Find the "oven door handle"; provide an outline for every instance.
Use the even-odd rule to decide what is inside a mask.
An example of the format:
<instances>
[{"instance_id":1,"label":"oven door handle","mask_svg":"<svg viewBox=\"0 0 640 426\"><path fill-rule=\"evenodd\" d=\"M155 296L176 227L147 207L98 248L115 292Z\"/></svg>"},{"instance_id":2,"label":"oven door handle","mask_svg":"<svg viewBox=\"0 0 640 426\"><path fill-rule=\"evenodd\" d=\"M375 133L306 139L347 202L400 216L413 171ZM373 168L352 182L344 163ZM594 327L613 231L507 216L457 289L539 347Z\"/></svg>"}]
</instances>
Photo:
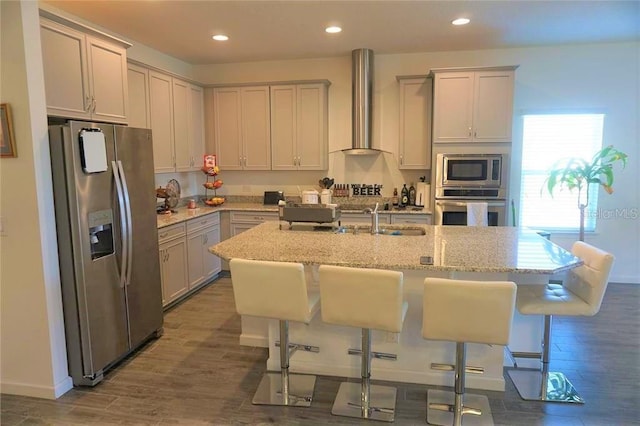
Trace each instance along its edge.
<instances>
[{"instance_id":1,"label":"oven door handle","mask_svg":"<svg viewBox=\"0 0 640 426\"><path fill-rule=\"evenodd\" d=\"M473 201L475 200L470 200L467 202L456 201L440 200L436 200L436 205L454 207L466 207L468 203L479 202L483 202L479 200ZM504 201L487 201L488 207L506 207L506 202Z\"/></svg>"}]
</instances>

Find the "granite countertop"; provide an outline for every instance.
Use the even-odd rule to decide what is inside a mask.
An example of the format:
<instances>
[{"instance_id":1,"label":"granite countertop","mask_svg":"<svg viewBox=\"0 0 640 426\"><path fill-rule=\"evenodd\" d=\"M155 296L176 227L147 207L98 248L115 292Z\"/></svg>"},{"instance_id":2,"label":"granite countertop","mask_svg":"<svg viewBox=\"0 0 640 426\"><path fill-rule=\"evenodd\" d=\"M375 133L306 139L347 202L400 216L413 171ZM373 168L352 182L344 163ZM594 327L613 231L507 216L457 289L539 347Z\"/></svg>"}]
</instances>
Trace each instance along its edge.
<instances>
[{"instance_id":1,"label":"granite countertop","mask_svg":"<svg viewBox=\"0 0 640 426\"><path fill-rule=\"evenodd\" d=\"M216 212L225 211L240 211L244 210L249 211L278 212L278 205L265 205L261 203L243 202L225 202L224 204L214 207L198 204L197 209L189 209L185 207L179 207L175 209L176 213L157 215L157 227L160 228L183 222L198 217ZM409 208L407 209L379 210L379 214L433 214L430 210L423 209L415 210ZM341 209L341 213L361 213L363 209Z\"/></svg>"},{"instance_id":2,"label":"granite countertop","mask_svg":"<svg viewBox=\"0 0 640 426\"><path fill-rule=\"evenodd\" d=\"M294 262L383 269L476 272L504 272L546 274L554 274L581 265L582 261L567 251L527 229L510 227L482 227L415 225L385 225L384 229L424 229L425 235L417 236L374 235L364 232L343 234L329 231L300 230L280 229L280 223L272 221L264 223L211 247L210 252L225 259L240 258L260 260ZM432 256L433 265L421 265L420 256Z\"/></svg>"}]
</instances>

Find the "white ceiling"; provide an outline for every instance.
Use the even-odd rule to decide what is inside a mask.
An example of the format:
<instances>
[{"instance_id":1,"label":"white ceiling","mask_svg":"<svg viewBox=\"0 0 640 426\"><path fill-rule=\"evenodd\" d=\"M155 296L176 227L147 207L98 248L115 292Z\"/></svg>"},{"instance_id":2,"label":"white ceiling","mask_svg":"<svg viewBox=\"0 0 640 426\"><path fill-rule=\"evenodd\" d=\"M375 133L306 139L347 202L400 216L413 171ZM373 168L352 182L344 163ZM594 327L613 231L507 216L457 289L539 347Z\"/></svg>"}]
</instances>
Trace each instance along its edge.
<instances>
[{"instance_id":1,"label":"white ceiling","mask_svg":"<svg viewBox=\"0 0 640 426\"><path fill-rule=\"evenodd\" d=\"M50 5L191 64L204 64L342 56L357 48L371 48L378 54L483 49L539 45L627 41L640 39L640 0L570 1L566 0L544 1L513 0L509 1L412 1L396 0L374 1L303 0L293 1L236 1L144 0L130 1L101 0L95 1L43 0ZM449 21L462 16L470 18L471 24L455 28ZM329 35L323 29L332 23L343 26L343 33ZM212 41L211 35L222 32L230 36L230 40L224 43Z\"/></svg>"}]
</instances>

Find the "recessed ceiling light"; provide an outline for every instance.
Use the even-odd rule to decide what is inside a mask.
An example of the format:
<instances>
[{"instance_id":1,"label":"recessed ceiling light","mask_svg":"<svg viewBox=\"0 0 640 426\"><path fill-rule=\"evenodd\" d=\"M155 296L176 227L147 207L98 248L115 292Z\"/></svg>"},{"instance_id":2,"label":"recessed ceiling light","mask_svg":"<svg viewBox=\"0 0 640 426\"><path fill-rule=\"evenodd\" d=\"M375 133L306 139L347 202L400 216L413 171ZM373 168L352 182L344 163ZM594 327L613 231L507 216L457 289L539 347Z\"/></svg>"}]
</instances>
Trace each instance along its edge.
<instances>
[{"instance_id":1,"label":"recessed ceiling light","mask_svg":"<svg viewBox=\"0 0 640 426\"><path fill-rule=\"evenodd\" d=\"M223 34L219 34L212 36L212 38L217 41L226 41L230 38L229 37Z\"/></svg>"},{"instance_id":2,"label":"recessed ceiling light","mask_svg":"<svg viewBox=\"0 0 640 426\"><path fill-rule=\"evenodd\" d=\"M342 31L342 28L337 26L330 26L325 29L325 31L328 33L338 33Z\"/></svg>"},{"instance_id":3,"label":"recessed ceiling light","mask_svg":"<svg viewBox=\"0 0 640 426\"><path fill-rule=\"evenodd\" d=\"M470 21L470 19L466 18L459 18L452 21L453 26L454 25L465 25L469 23Z\"/></svg>"}]
</instances>

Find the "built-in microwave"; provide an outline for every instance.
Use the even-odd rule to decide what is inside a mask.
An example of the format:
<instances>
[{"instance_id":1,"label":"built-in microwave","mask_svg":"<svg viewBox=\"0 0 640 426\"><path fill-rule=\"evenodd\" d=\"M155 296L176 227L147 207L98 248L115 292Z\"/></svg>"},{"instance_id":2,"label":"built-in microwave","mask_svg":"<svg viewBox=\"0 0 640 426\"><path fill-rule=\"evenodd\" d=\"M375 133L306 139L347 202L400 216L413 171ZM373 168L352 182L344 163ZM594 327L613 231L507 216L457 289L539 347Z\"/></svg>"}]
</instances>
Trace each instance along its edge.
<instances>
[{"instance_id":1,"label":"built-in microwave","mask_svg":"<svg viewBox=\"0 0 640 426\"><path fill-rule=\"evenodd\" d=\"M438 154L436 158L436 198L463 198L502 199L506 198L506 190L505 179L503 178L505 159L503 154Z\"/></svg>"}]
</instances>

